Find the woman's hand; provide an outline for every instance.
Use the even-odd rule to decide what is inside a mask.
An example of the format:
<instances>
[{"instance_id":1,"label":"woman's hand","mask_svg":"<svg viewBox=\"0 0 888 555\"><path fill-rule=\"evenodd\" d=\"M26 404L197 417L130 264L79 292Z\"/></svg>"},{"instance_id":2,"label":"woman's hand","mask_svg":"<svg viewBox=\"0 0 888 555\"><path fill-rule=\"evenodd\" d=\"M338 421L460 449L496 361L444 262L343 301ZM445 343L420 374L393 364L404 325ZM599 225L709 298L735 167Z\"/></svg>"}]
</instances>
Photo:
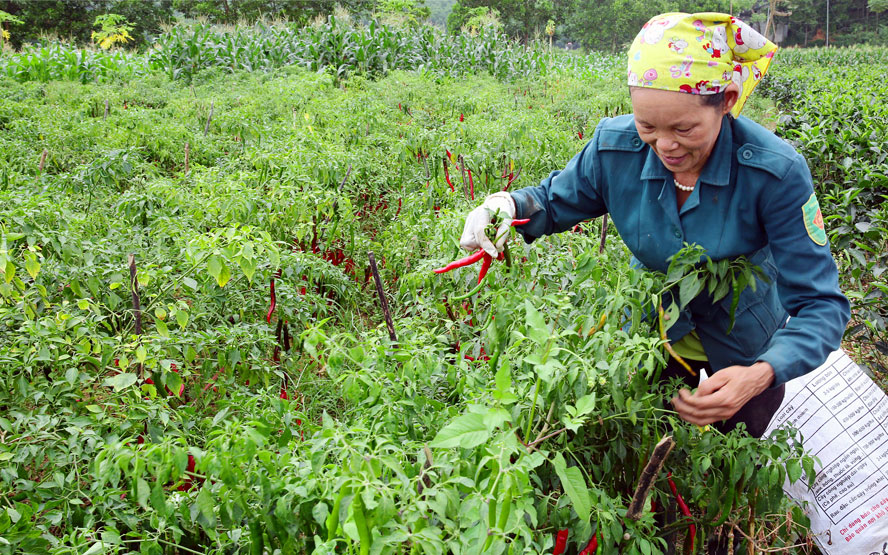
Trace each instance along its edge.
<instances>
[{"instance_id":1,"label":"woman's hand","mask_svg":"<svg viewBox=\"0 0 888 555\"><path fill-rule=\"evenodd\" d=\"M473 252L481 248L489 255L495 259L502 250L508 237L511 220L515 218L516 212L515 204L509 192L497 192L487 197L482 205L474 209L467 215L462 235L460 239L460 247ZM491 223L491 214L498 211L503 218L497 231L499 239L495 245L486 234L486 226Z\"/></svg>"},{"instance_id":2,"label":"woman's hand","mask_svg":"<svg viewBox=\"0 0 888 555\"><path fill-rule=\"evenodd\" d=\"M733 366L722 369L701 383L696 392L692 394L688 389L682 389L672 402L680 417L686 421L701 426L725 420L731 417L751 399L766 390L774 381L774 369L768 362L758 362L750 366Z\"/></svg>"}]
</instances>

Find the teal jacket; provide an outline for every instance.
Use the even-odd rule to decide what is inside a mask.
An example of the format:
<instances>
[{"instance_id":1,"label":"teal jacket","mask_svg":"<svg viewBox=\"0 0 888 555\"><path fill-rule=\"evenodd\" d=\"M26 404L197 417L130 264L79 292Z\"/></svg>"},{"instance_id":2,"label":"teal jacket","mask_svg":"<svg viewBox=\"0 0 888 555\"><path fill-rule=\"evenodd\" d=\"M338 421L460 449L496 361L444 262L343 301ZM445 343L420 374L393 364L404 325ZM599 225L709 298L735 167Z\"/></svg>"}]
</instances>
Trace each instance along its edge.
<instances>
[{"instance_id":1,"label":"teal jacket","mask_svg":"<svg viewBox=\"0 0 888 555\"><path fill-rule=\"evenodd\" d=\"M716 143L692 194L678 211L673 177L650 147L639 138L632 115L602 119L589 143L560 171L554 171L537 186L512 192L518 218L530 218L530 222L518 229L528 243L543 235L565 231L579 222L608 213L636 261L650 269L665 272L669 258L687 243L700 244L714 261L745 255L769 275L770 284L759 282L756 292L745 288L736 311L734 329L727 335L731 295L714 305L705 293L693 300L668 332L673 343L695 328L713 369L766 361L775 369L775 387L821 366L830 352L838 348L850 315L849 303L838 287L838 272L825 235L809 169L803 157L782 139L747 118L725 118Z\"/></svg>"}]
</instances>

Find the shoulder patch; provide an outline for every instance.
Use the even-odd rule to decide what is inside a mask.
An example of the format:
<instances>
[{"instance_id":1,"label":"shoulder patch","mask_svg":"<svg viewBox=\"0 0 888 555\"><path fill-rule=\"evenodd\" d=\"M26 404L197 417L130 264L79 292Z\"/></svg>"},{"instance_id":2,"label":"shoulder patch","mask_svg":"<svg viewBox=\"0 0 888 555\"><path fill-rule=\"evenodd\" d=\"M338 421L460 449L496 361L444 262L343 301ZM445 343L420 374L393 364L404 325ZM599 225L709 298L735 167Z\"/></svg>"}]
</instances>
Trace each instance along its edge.
<instances>
[{"instance_id":1,"label":"shoulder patch","mask_svg":"<svg viewBox=\"0 0 888 555\"><path fill-rule=\"evenodd\" d=\"M806 230L809 236L814 243L821 246L826 245L827 239L822 214L816 197L813 193L802 207L803 217Z\"/></svg>"}]
</instances>

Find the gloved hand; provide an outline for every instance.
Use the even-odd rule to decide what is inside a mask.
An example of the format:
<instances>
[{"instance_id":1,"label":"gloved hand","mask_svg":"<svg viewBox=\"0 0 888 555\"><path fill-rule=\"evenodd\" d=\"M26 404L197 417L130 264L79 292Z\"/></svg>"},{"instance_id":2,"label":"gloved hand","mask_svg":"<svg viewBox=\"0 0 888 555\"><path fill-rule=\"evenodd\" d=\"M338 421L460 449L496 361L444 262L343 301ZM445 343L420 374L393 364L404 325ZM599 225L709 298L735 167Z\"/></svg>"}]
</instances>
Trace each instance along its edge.
<instances>
[{"instance_id":1,"label":"gloved hand","mask_svg":"<svg viewBox=\"0 0 888 555\"><path fill-rule=\"evenodd\" d=\"M509 192L498 192L487 197L481 206L474 209L467 215L463 232L460 239L460 247L472 251L481 248L491 256L495 258L503 248L508 236L511 221L516 217L516 210L514 202ZM485 229L491 222L491 215L498 210L501 220L496 235L499 239L495 245L485 233Z\"/></svg>"}]
</instances>

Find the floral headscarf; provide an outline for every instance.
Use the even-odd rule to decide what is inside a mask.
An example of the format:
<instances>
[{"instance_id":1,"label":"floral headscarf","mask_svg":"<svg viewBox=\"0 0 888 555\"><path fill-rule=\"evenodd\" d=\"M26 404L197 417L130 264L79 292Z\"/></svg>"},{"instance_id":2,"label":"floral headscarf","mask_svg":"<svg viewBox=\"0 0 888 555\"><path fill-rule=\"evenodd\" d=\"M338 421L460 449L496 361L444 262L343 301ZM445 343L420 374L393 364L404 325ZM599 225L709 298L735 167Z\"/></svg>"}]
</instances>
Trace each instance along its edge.
<instances>
[{"instance_id":1,"label":"floral headscarf","mask_svg":"<svg viewBox=\"0 0 888 555\"><path fill-rule=\"evenodd\" d=\"M746 24L727 14L719 13L666 13L654 17L645 24L629 48L628 85L705 95L722 92L732 81L740 87L740 96L732 111L734 117L739 114L746 100L766 72L777 49L776 45Z\"/></svg>"}]
</instances>

